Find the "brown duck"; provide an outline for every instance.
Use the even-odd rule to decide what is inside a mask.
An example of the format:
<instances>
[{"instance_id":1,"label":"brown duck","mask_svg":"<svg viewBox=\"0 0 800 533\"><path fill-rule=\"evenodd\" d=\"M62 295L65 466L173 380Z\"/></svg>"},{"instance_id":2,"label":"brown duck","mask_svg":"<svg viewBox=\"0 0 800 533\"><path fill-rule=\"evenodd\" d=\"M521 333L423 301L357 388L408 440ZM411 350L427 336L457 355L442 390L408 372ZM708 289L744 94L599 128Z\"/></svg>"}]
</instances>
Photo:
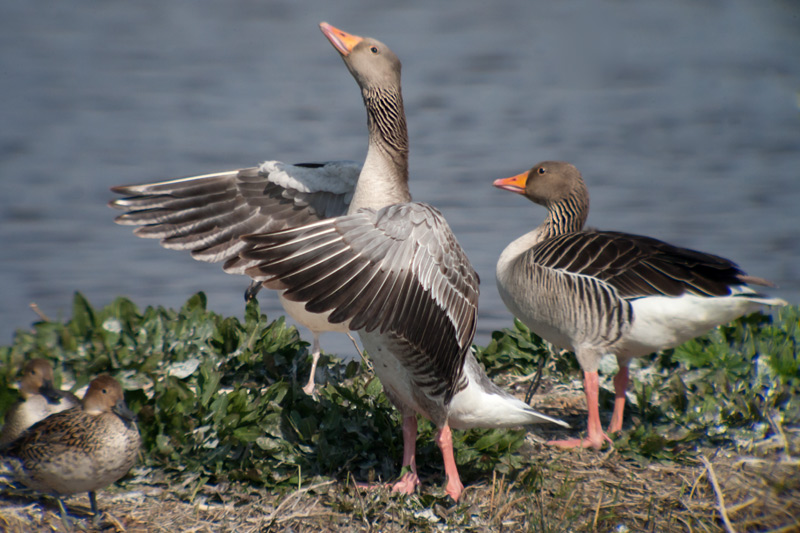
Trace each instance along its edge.
<instances>
[{"instance_id":1,"label":"brown duck","mask_svg":"<svg viewBox=\"0 0 800 533\"><path fill-rule=\"evenodd\" d=\"M55 496L58 500L63 520L68 521L60 497L88 491L93 513L98 517L95 491L118 480L127 473L136 461L141 442L134 415L125 404L121 384L105 373L91 382L80 406L52 415L34 425L1 453L3 461L14 470L16 479L29 488Z\"/></svg>"},{"instance_id":2,"label":"brown duck","mask_svg":"<svg viewBox=\"0 0 800 533\"><path fill-rule=\"evenodd\" d=\"M5 422L0 435L0 448L9 444L21 435L24 431L37 422L55 413L80 405L80 401L72 392L55 389L53 382L53 369L49 361L43 358L36 358L29 361L24 367L19 384L20 400L10 408L5 417Z\"/></svg>"}]
</instances>

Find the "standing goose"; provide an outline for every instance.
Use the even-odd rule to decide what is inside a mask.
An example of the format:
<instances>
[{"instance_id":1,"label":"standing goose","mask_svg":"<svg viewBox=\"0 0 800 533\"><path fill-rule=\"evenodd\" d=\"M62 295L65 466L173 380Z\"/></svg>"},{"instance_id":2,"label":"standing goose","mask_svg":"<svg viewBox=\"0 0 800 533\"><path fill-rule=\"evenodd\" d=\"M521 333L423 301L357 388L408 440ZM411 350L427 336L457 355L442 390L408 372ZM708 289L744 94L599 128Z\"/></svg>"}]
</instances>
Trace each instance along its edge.
<instances>
[{"instance_id":1,"label":"standing goose","mask_svg":"<svg viewBox=\"0 0 800 533\"><path fill-rule=\"evenodd\" d=\"M493 186L523 195L548 209L547 218L539 227L514 241L502 252L497 265L497 283L500 294L507 308L533 331L556 346L573 351L584 372L584 385L588 408L588 438L550 442L561 447L589 446L599 449L608 438L600 424L598 404L598 363L604 354L615 354L620 370L615 377L615 405L608 432L618 432L622 425L630 359L676 346L715 327L757 310L763 305L786 305L783 300L768 297L752 290L747 284L771 286L766 280L746 275L735 263L717 256L674 246L649 237L609 231L582 230L589 211L589 194L579 171L567 162L547 161L534 166L530 171L505 179L496 180Z\"/></svg>"},{"instance_id":2,"label":"standing goose","mask_svg":"<svg viewBox=\"0 0 800 533\"><path fill-rule=\"evenodd\" d=\"M479 427L499 428L546 422L565 424L541 414L496 386L486 375L470 349L476 327L479 278L440 212L425 203L411 203L406 166L408 147L399 78L400 65L394 56L396 78L375 83L359 77L356 64L347 63L360 85L368 111L370 142L368 154L347 215L275 232L244 237L248 245L236 266L268 288L285 291L283 297L304 307L308 312L326 314L330 321L357 331L373 362L373 367L389 399L403 415L403 474L392 490L411 494L419 484L415 456L417 413L431 420L438 428L436 442L442 452L447 480L446 492L457 501L463 490L454 459L451 430ZM356 43L352 54L365 49L372 54L390 54L376 42Z\"/></svg>"},{"instance_id":3,"label":"standing goose","mask_svg":"<svg viewBox=\"0 0 800 533\"><path fill-rule=\"evenodd\" d=\"M75 395L68 391L61 391L53 386L53 368L49 361L43 358L34 358L24 366L19 385L21 399L9 409L5 416L5 420L0 437L0 448L10 443L20 436L25 430L37 422L53 414L79 405L80 401Z\"/></svg>"},{"instance_id":4,"label":"standing goose","mask_svg":"<svg viewBox=\"0 0 800 533\"><path fill-rule=\"evenodd\" d=\"M69 522L60 497L88 491L93 514L98 517L95 491L116 481L126 474L135 463L141 442L134 415L125 405L121 384L105 373L91 381L80 406L54 414L34 425L0 454L4 463L14 471L17 479L30 489L57 496L64 523Z\"/></svg>"},{"instance_id":5,"label":"standing goose","mask_svg":"<svg viewBox=\"0 0 800 533\"><path fill-rule=\"evenodd\" d=\"M402 104L394 108L397 129L389 139L378 132L381 122L371 119L369 123L369 148L364 165L349 161L292 165L275 161L267 161L256 167L148 184L112 187L112 191L127 196L110 202L110 206L126 211L115 219L118 224L140 226L134 232L138 237L159 239L164 248L190 251L195 259L210 262L223 262L226 273L243 274L237 255L246 245L240 238L246 234L274 231L345 214L352 201L360 173L392 180L406 179L408 159L407 134ZM324 22L319 27L338 52L361 89L369 117L380 117L384 111L374 94L400 95L400 61L389 48L377 40L349 34ZM351 333L340 324L331 324L324 314L309 313L300 306L280 296L281 303L288 314L313 333L312 367L308 382L303 391L313 394L315 370L320 353L319 334L328 331ZM245 293L246 300L253 298L262 285L253 282ZM408 197L396 196L395 201L407 201ZM368 189L362 189L362 194L370 194Z\"/></svg>"}]
</instances>

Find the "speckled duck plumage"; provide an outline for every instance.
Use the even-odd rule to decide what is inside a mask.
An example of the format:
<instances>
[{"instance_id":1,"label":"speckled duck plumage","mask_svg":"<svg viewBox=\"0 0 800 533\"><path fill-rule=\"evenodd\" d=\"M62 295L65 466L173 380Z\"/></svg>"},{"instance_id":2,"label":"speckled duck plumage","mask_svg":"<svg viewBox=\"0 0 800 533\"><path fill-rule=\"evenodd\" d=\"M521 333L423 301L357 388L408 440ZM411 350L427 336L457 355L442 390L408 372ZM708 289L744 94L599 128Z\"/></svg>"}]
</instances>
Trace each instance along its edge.
<instances>
[{"instance_id":1,"label":"speckled duck plumage","mask_svg":"<svg viewBox=\"0 0 800 533\"><path fill-rule=\"evenodd\" d=\"M2 459L15 473L16 480L29 488L59 497L87 491L95 508L93 492L116 481L126 474L136 461L141 441L134 414L128 409L124 401L122 388L116 380L108 375L100 375L91 382L80 406L57 413L37 423L2 452Z\"/></svg>"}]
</instances>

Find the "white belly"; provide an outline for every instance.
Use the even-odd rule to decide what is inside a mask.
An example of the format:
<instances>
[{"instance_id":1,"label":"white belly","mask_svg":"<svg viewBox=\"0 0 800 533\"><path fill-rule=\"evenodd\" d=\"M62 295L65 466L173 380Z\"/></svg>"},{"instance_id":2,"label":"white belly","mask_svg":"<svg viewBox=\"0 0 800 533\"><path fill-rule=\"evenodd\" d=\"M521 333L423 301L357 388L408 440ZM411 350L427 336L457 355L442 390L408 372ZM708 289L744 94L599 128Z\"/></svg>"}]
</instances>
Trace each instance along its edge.
<instances>
[{"instance_id":1,"label":"white belly","mask_svg":"<svg viewBox=\"0 0 800 533\"><path fill-rule=\"evenodd\" d=\"M392 353L403 348L398 343L394 343L376 330L370 333L362 330L358 332L364 347L373 363L374 372L381 382L389 398L404 414L408 414L409 409L430 418L430 416L417 399L418 391L413 384L411 375L398 358Z\"/></svg>"},{"instance_id":2,"label":"white belly","mask_svg":"<svg viewBox=\"0 0 800 533\"><path fill-rule=\"evenodd\" d=\"M647 297L632 301L634 317L632 328L624 338L617 353L621 356L636 357L644 355L660 350L674 347L703 334L716 327L759 309L761 305L744 297L704 297L692 295L685 295L680 297Z\"/></svg>"},{"instance_id":3,"label":"white belly","mask_svg":"<svg viewBox=\"0 0 800 533\"><path fill-rule=\"evenodd\" d=\"M331 312L321 313L311 313L305 309L305 303L290 301L283 296L283 292L279 292L279 296L280 302L287 314L300 324L316 334L324 332L340 332L345 333L349 331L348 322L336 324L331 323L327 320Z\"/></svg>"}]
</instances>

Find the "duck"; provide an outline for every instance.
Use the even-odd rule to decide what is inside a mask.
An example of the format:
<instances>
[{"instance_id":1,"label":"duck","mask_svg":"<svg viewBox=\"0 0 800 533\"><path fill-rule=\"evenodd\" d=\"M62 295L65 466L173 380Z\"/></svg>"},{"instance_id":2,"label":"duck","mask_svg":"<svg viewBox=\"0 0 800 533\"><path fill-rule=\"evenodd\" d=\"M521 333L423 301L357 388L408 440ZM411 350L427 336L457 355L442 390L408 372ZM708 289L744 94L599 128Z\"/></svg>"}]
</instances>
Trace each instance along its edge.
<instances>
[{"instance_id":1,"label":"duck","mask_svg":"<svg viewBox=\"0 0 800 533\"><path fill-rule=\"evenodd\" d=\"M785 301L757 292L751 285L773 287L769 281L745 274L733 261L711 254L680 247L646 236L585 228L590 203L588 190L579 170L569 162L545 161L520 174L492 182L495 187L521 195L547 209L547 216L541 225L510 243L500 255L496 269L497 288L508 310L535 333L559 348L573 351L582 370L588 411L587 437L551 441L550 444L564 448L589 447L598 449L611 440L600 422L598 401L599 387L598 366L602 357L614 354L619 368L614 378L615 402L608 433L616 433L622 429L630 362L634 358L677 346L718 326L767 306L787 305Z\"/></svg>"},{"instance_id":2,"label":"duck","mask_svg":"<svg viewBox=\"0 0 800 533\"><path fill-rule=\"evenodd\" d=\"M406 122L403 106L393 106L398 129L388 139L377 130L382 121L370 121L367 157L363 164L348 160L292 164L271 160L263 162L259 166L145 184L116 186L110 190L122 196L109 202L110 207L124 211L114 219L117 224L136 227L134 233L137 237L159 239L163 248L189 251L195 260L222 264L225 273L244 274L237 254L245 248L242 235L273 231L346 214L356 191L356 185L362 172L396 178L407 172L408 155ZM399 94L399 87L390 86L400 81L399 60L389 48L378 40L348 33L322 21L319 28L339 54L364 94L378 92ZM279 299L286 313L312 333L312 366L308 381L302 389L309 395L314 394L316 369L321 352L320 337L323 332L347 333L360 355L360 349L349 331L341 325L329 322L324 314L311 313L279 294ZM364 95L364 103L369 116L380 117L384 111L380 100ZM253 281L244 292L246 301L256 298L262 284ZM397 201L406 200L398 195Z\"/></svg>"},{"instance_id":3,"label":"duck","mask_svg":"<svg viewBox=\"0 0 800 533\"><path fill-rule=\"evenodd\" d=\"M262 286L283 292L284 299L300 304L307 312L327 315L327 320L357 333L388 399L401 412L403 447L401 478L390 486L393 492L412 494L420 484L415 455L419 415L430 420L437 426L436 442L442 453L446 478L445 492L456 502L464 490L453 454L452 429L517 427L532 424L553 423L568 427L566 423L538 412L491 381L476 358L471 345L476 331L480 279L440 211L428 204L412 201L408 181L407 157L408 147L400 81L401 63L381 42L365 39L354 44L350 55L367 59L380 55L391 59L393 66L380 81L359 78L359 64L346 62L361 88L366 107L370 139L367 156L346 215L316 221L297 227L248 235L237 266Z\"/></svg>"},{"instance_id":4,"label":"duck","mask_svg":"<svg viewBox=\"0 0 800 533\"><path fill-rule=\"evenodd\" d=\"M108 374L102 374L91 381L80 405L52 415L36 423L0 453L6 471L12 471L15 479L30 489L56 497L65 525L69 522L61 497L88 491L93 515L98 518L96 491L122 478L135 464L141 444L135 415L126 405L120 383Z\"/></svg>"},{"instance_id":5,"label":"duck","mask_svg":"<svg viewBox=\"0 0 800 533\"><path fill-rule=\"evenodd\" d=\"M80 405L80 401L73 393L56 389L53 384L54 378L52 364L45 358L34 358L27 362L23 368L19 384L20 399L6 413L3 427L0 433L0 449L14 441L29 427L52 414Z\"/></svg>"}]
</instances>

